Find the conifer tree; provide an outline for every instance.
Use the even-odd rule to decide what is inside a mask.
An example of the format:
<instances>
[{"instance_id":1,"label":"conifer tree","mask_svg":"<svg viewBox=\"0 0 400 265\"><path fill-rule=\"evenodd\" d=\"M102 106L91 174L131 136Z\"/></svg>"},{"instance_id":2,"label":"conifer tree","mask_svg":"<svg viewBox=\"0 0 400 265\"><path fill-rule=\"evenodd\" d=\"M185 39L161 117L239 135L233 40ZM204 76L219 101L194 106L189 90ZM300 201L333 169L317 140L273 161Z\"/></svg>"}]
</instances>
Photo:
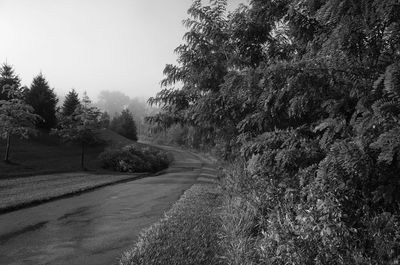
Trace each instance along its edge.
<instances>
[{"instance_id":1,"label":"conifer tree","mask_svg":"<svg viewBox=\"0 0 400 265\"><path fill-rule=\"evenodd\" d=\"M100 119L101 127L104 128L109 128L110 124L110 116L107 111L106 111L102 113Z\"/></svg>"},{"instance_id":2,"label":"conifer tree","mask_svg":"<svg viewBox=\"0 0 400 265\"><path fill-rule=\"evenodd\" d=\"M114 131L125 137L135 141L137 141L137 130L133 115L132 114L129 110L130 109L124 109L119 116L113 118L111 122L110 128Z\"/></svg>"},{"instance_id":3,"label":"conifer tree","mask_svg":"<svg viewBox=\"0 0 400 265\"><path fill-rule=\"evenodd\" d=\"M56 94L54 93L54 89L50 89L47 81L41 73L33 79L30 90L27 91L25 101L34 108L34 112L42 117L43 121L37 123L37 127L41 129L49 130L55 126L57 122L56 115L56 107L58 100Z\"/></svg>"},{"instance_id":4,"label":"conifer tree","mask_svg":"<svg viewBox=\"0 0 400 265\"><path fill-rule=\"evenodd\" d=\"M11 66L6 63L4 63L0 68L0 100L4 100L8 99L8 93L5 91L3 91L5 85L14 86L18 89L20 88L20 78L15 74L13 69L12 66Z\"/></svg>"},{"instance_id":5,"label":"conifer tree","mask_svg":"<svg viewBox=\"0 0 400 265\"><path fill-rule=\"evenodd\" d=\"M65 116L71 116L74 112L76 108L80 105L80 101L78 95L78 94L73 88L67 95L64 101L62 108L62 115Z\"/></svg>"}]
</instances>

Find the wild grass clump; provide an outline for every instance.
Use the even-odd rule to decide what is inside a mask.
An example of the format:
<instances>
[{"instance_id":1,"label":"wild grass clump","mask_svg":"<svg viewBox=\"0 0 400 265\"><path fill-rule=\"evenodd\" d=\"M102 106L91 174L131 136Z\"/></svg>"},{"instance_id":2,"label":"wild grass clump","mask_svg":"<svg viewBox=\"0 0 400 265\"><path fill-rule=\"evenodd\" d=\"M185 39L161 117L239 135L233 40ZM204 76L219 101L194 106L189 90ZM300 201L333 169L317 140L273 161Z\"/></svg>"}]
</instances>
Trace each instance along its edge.
<instances>
[{"instance_id":1,"label":"wild grass clump","mask_svg":"<svg viewBox=\"0 0 400 265\"><path fill-rule=\"evenodd\" d=\"M220 224L218 212L221 201L220 191L213 185L194 185L191 189L187 190L178 202L174 205L170 211L165 214L165 217L145 231L139 237L139 239L135 246L124 254L120 261L120 265L136 264L151 265L161 265L170 264L179 265L202 264L206 265L215 264L221 264L219 242L218 234L220 230Z\"/></svg>"},{"instance_id":2,"label":"wild grass clump","mask_svg":"<svg viewBox=\"0 0 400 265\"><path fill-rule=\"evenodd\" d=\"M155 172L167 168L171 161L171 157L165 152L155 148L133 144L126 146L121 149L112 149L105 151L99 155L99 159L101 162L103 168L110 169L121 172Z\"/></svg>"}]
</instances>

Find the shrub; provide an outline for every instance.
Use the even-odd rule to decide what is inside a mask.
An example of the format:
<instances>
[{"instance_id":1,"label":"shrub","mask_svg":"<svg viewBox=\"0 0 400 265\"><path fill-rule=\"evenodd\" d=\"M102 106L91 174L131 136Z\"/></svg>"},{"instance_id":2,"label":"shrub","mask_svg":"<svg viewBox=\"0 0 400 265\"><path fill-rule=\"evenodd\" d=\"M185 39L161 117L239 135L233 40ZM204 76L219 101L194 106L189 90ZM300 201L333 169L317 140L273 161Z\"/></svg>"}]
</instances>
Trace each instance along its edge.
<instances>
[{"instance_id":1,"label":"shrub","mask_svg":"<svg viewBox=\"0 0 400 265\"><path fill-rule=\"evenodd\" d=\"M223 184L228 199L224 207L226 212L231 214L231 218L224 218L223 235L228 239L224 244L225 254L231 264L250 263L261 264L335 264L339 265L352 264L398 264L400 257L400 221L394 196L389 197L387 191L381 192L382 187L387 188L392 178L381 178L385 172L380 164L375 164L373 156L377 154L359 146L359 142L350 140L336 141L324 156L316 141L297 130L266 132L243 147L242 154L245 160L241 167L237 166L226 171ZM231 220L243 220L242 224ZM231 235L237 230L236 237Z\"/></svg>"},{"instance_id":2,"label":"shrub","mask_svg":"<svg viewBox=\"0 0 400 265\"><path fill-rule=\"evenodd\" d=\"M158 149L149 147L145 147L137 145L129 145L121 149L113 149L105 151L99 155L99 159L101 162L103 168L111 169L116 171L123 172L153 172L161 170L168 167L171 161L171 159L167 153Z\"/></svg>"}]
</instances>

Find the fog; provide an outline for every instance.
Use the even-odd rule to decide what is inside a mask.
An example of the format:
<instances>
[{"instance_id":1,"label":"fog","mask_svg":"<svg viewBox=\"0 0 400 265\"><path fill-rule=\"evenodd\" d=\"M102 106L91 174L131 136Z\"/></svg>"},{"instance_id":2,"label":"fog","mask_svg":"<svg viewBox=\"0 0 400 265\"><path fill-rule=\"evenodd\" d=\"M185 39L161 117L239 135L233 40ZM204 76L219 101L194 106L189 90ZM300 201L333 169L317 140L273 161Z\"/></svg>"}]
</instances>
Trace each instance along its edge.
<instances>
[{"instance_id":1,"label":"fog","mask_svg":"<svg viewBox=\"0 0 400 265\"><path fill-rule=\"evenodd\" d=\"M191 6L192 0L175 0L171 1L159 0L29 0L0 0L0 30L4 39L0 44L0 63L6 62L12 65L21 79L23 85L29 86L35 76L41 71L62 101L65 94L73 88L81 95L85 90L93 101L102 100L99 96L101 91L119 91L129 97L145 99L159 91L163 67L168 63L175 63L176 55L172 52L182 41L182 36L186 32L181 20L187 18L187 9ZM232 9L245 0L229 0L229 8Z\"/></svg>"}]
</instances>

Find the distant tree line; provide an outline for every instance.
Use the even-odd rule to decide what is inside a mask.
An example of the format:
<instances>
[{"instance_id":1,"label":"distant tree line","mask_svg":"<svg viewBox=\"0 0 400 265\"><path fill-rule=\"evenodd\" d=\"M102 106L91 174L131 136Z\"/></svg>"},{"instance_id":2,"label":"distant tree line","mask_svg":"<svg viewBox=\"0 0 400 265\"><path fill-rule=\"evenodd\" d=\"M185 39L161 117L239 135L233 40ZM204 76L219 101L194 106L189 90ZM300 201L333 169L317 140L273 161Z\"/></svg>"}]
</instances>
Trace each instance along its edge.
<instances>
[{"instance_id":1,"label":"distant tree line","mask_svg":"<svg viewBox=\"0 0 400 265\"><path fill-rule=\"evenodd\" d=\"M59 108L57 95L55 94L54 89L50 87L44 75L40 73L34 78L30 87L22 87L20 78L15 73L13 68L7 64L3 64L0 69L0 136L7 141L4 159L5 162L9 162L9 156L12 136L17 136L25 138L38 133L50 133L55 134L67 141L77 142L81 144L82 149L81 156L81 164L84 169L84 155L86 145L97 142L96 132L102 128L110 128L118 133L136 141L137 137L136 125L133 114L128 110L124 110L119 114L115 114L112 120L109 114L105 111L103 112L92 104L85 92L81 100L78 94L73 88L66 96L63 103Z\"/></svg>"}]
</instances>

